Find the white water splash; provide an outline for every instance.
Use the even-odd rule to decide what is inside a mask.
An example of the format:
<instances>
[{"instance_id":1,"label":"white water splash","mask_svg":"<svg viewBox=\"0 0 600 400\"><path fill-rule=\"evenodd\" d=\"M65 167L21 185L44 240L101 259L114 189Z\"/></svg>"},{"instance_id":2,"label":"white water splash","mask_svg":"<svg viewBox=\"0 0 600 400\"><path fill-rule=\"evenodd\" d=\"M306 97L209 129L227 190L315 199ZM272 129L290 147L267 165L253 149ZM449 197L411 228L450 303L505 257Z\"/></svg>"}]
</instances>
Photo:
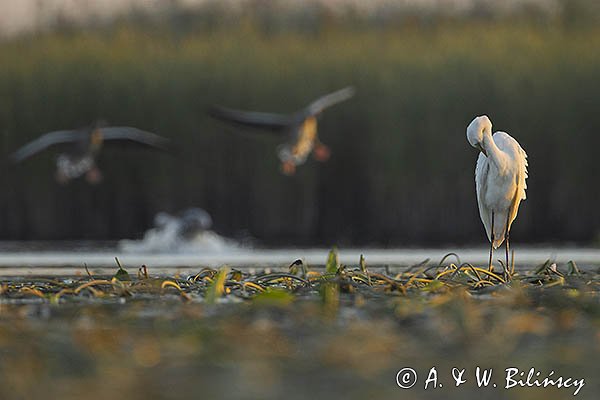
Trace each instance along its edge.
<instances>
[{"instance_id":1,"label":"white water splash","mask_svg":"<svg viewBox=\"0 0 600 400\"><path fill-rule=\"evenodd\" d=\"M205 210L197 208L190 208L176 216L163 212L157 214L155 218L154 227L148 230L141 240L121 240L118 246L120 250L126 253L215 253L229 252L242 247L232 239L223 237L211 230L212 220L210 216Z\"/></svg>"}]
</instances>

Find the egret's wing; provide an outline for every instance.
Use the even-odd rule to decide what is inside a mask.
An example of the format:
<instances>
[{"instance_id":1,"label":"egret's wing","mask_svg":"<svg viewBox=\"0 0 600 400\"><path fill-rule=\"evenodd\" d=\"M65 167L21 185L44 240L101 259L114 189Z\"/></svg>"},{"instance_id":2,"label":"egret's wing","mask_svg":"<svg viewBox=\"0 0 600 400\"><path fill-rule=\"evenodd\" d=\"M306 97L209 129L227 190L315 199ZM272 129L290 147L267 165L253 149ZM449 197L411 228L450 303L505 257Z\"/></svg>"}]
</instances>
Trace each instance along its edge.
<instances>
[{"instance_id":1,"label":"egret's wing","mask_svg":"<svg viewBox=\"0 0 600 400\"><path fill-rule=\"evenodd\" d=\"M513 174L514 184L512 187L514 193L509 210L507 210L507 214L504 218L508 221L507 229L510 229L512 222L516 219L520 202L526 198L526 180L528 176L527 167L528 167L527 156L525 152L514 138L505 132L496 132L493 136L494 141L510 167L509 172ZM506 226L505 222L502 226Z\"/></svg>"},{"instance_id":2,"label":"egret's wing","mask_svg":"<svg viewBox=\"0 0 600 400\"><path fill-rule=\"evenodd\" d=\"M53 145L76 142L81 139L81 131L77 130L62 130L60 131L55 131L47 133L32 141L17 150L10 157L11 162L20 162L32 156Z\"/></svg>"},{"instance_id":3,"label":"egret's wing","mask_svg":"<svg viewBox=\"0 0 600 400\"><path fill-rule=\"evenodd\" d=\"M519 206L521 201L526 199L526 189L527 187L526 180L528 176L528 166L527 155L523 149L520 146L516 140L513 140L516 148L515 157L515 163L517 164L516 185L517 185L516 190L515 198L509 211L509 219L510 223L508 228L510 229L510 225L516 218Z\"/></svg>"},{"instance_id":4,"label":"egret's wing","mask_svg":"<svg viewBox=\"0 0 600 400\"><path fill-rule=\"evenodd\" d=\"M329 94L323 96L314 101L305 108L305 113L308 115L313 115L318 114L327 108L344 101L349 99L354 96L356 90L352 87L347 87Z\"/></svg>"},{"instance_id":5,"label":"egret's wing","mask_svg":"<svg viewBox=\"0 0 600 400\"><path fill-rule=\"evenodd\" d=\"M138 128L122 126L115 127L110 127L100 128L104 141L117 142L126 142L138 145L146 146L166 151L168 151L170 140L156 134L138 129Z\"/></svg>"},{"instance_id":6,"label":"egret's wing","mask_svg":"<svg viewBox=\"0 0 600 400\"><path fill-rule=\"evenodd\" d=\"M514 165L516 191L515 196L517 200L517 206L520 201L526 199L526 180L528 176L528 166L527 155L516 139L505 132L497 132L493 135L493 139L497 146L506 157L505 158L510 165Z\"/></svg>"},{"instance_id":7,"label":"egret's wing","mask_svg":"<svg viewBox=\"0 0 600 400\"><path fill-rule=\"evenodd\" d=\"M526 152L518 145L519 157L519 170L520 168L518 179L518 184L521 197L521 201L526 199L526 193L527 185L526 180L528 177L528 161Z\"/></svg>"},{"instance_id":8,"label":"egret's wing","mask_svg":"<svg viewBox=\"0 0 600 400\"><path fill-rule=\"evenodd\" d=\"M487 207L483 197L487 190L487 184L488 180L487 178L489 171L489 159L484 154L480 152L477 161L475 172L475 178L477 198L479 212L481 220L485 228L488 239L489 241L491 237L491 210Z\"/></svg>"},{"instance_id":9,"label":"egret's wing","mask_svg":"<svg viewBox=\"0 0 600 400\"><path fill-rule=\"evenodd\" d=\"M293 121L290 116L281 114L257 112L244 111L215 106L214 106L208 109L208 114L213 117L224 121L231 122L241 125L256 128L261 128L276 132L285 132L286 130Z\"/></svg>"}]
</instances>

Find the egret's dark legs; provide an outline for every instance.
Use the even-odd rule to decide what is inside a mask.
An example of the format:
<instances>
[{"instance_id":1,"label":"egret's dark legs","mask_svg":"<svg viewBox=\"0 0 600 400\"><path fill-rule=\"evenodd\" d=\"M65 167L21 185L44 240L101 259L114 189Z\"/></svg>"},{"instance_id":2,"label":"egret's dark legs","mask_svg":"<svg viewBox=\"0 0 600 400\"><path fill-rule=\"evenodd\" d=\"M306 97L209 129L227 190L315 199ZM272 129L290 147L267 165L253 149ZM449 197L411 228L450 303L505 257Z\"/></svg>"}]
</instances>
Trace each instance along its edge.
<instances>
[{"instance_id":1,"label":"egret's dark legs","mask_svg":"<svg viewBox=\"0 0 600 400\"><path fill-rule=\"evenodd\" d=\"M509 244L509 217L507 217L507 222L505 232L506 252L506 256L505 261L506 259L505 270L505 279L508 283L508 279L510 275L509 258L510 245Z\"/></svg>"},{"instance_id":2,"label":"egret's dark legs","mask_svg":"<svg viewBox=\"0 0 600 400\"><path fill-rule=\"evenodd\" d=\"M491 228L490 247L489 262L488 269L491 273L492 269L492 264L494 237L494 212L492 212L491 219Z\"/></svg>"}]
</instances>

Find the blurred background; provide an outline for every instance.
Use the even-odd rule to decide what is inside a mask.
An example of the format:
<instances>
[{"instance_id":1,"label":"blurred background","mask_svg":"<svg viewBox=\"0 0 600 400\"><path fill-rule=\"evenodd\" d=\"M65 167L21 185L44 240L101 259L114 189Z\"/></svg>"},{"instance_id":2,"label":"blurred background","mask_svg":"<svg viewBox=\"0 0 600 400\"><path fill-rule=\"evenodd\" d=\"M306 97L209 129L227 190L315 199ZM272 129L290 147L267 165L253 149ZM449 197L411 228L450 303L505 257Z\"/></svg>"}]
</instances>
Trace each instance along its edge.
<instances>
[{"instance_id":1,"label":"blurred background","mask_svg":"<svg viewBox=\"0 0 600 400\"><path fill-rule=\"evenodd\" d=\"M425 246L483 244L485 239L476 204L474 178L476 151L466 142L465 128L475 115L489 114L496 130L505 130L517 138L530 157L528 192L511 235L519 243L565 243L598 245L600 233L597 148L600 143L600 2L582 0L378 0L152 0L0 0L0 153L3 157L46 131L80 127L100 117L115 125L131 125L171 138L179 148L175 157L121 148L104 150L100 160L105 179L95 187L80 179L62 187L54 181L54 152L46 152L16 167L5 163L0 172L0 240L110 240L139 237L151 226L155 214L201 206L211 214L216 232L229 237L250 236L263 245L314 245ZM331 160L323 164L310 160L292 177L281 175L276 154L277 138L241 130L210 119L205 112L211 103L258 111L292 112L324 93L354 84L358 95L326 112L319 123L321 140L333 150Z\"/></svg>"}]
</instances>

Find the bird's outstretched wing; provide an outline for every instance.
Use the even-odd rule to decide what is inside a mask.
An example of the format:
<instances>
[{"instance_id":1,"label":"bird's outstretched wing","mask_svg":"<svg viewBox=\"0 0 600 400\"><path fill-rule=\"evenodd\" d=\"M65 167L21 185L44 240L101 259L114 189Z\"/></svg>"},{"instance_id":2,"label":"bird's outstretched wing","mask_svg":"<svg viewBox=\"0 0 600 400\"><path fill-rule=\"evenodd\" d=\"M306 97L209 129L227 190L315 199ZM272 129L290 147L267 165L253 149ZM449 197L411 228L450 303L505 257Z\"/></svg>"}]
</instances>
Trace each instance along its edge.
<instances>
[{"instance_id":1,"label":"bird's outstretched wing","mask_svg":"<svg viewBox=\"0 0 600 400\"><path fill-rule=\"evenodd\" d=\"M314 101L305 108L305 113L308 115L313 115L321 113L323 110L336 104L347 100L354 96L356 90L352 87L347 87L342 89L328 94L321 97Z\"/></svg>"},{"instance_id":2,"label":"bird's outstretched wing","mask_svg":"<svg viewBox=\"0 0 600 400\"><path fill-rule=\"evenodd\" d=\"M165 151L169 151L170 140L156 134L138 129L138 128L122 126L117 126L115 127L108 127L100 128L103 139L112 143L121 141L124 142L128 142L133 144L146 146Z\"/></svg>"},{"instance_id":3,"label":"bird's outstretched wing","mask_svg":"<svg viewBox=\"0 0 600 400\"><path fill-rule=\"evenodd\" d=\"M63 130L59 131L55 131L47 133L32 141L20 148L12 154L10 156L10 160L15 163L20 162L32 156L53 145L76 142L81 139L81 132L77 130Z\"/></svg>"},{"instance_id":4,"label":"bird's outstretched wing","mask_svg":"<svg viewBox=\"0 0 600 400\"><path fill-rule=\"evenodd\" d=\"M286 115L271 113L255 112L236 110L218 106L214 106L208 109L208 114L213 117L224 121L231 122L241 125L256 128L260 128L276 132L285 132L286 128L288 128L293 121L291 117Z\"/></svg>"}]
</instances>

